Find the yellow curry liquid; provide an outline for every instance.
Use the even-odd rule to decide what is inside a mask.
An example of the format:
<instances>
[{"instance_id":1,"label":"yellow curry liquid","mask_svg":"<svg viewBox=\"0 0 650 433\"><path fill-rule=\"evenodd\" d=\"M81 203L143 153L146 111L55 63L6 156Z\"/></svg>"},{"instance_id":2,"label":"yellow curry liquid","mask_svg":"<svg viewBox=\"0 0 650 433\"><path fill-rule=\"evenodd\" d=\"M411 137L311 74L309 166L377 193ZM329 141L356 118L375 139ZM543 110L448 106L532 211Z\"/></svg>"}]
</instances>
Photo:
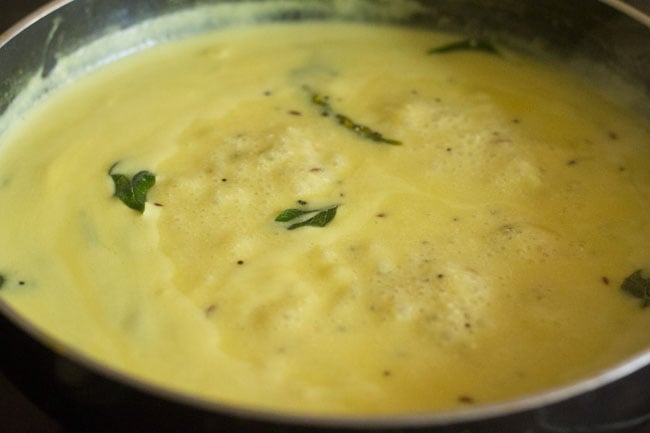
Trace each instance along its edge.
<instances>
[{"instance_id":1,"label":"yellow curry liquid","mask_svg":"<svg viewBox=\"0 0 650 433\"><path fill-rule=\"evenodd\" d=\"M596 93L578 77L501 48L499 55L475 51L428 55L429 49L458 40L457 36L390 27L327 23L302 23L236 28L157 47L107 66L48 98L4 135L0 163L0 273L4 279L0 297L48 333L103 363L154 383L211 399L263 408L316 413L404 413L448 409L509 400L586 378L649 347L650 310L620 288L625 278L650 264L650 132L646 122ZM109 168L129 176L146 169L156 174L143 215L116 199ZM289 229L274 218L286 208L319 209L339 205L335 218L324 227ZM402 144L378 143L346 127L340 115Z\"/></svg>"}]
</instances>

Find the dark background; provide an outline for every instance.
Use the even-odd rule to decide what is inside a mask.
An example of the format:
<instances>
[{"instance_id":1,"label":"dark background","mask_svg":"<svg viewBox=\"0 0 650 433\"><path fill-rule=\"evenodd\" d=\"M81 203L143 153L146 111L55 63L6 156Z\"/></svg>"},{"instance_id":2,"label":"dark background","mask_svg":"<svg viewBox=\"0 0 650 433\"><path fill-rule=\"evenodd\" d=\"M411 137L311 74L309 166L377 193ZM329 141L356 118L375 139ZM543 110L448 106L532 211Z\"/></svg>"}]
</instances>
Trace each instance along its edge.
<instances>
[{"instance_id":1,"label":"dark background","mask_svg":"<svg viewBox=\"0 0 650 433\"><path fill-rule=\"evenodd\" d=\"M0 433L65 433L63 429L41 412L26 399L7 381L0 371ZM25 16L47 2L46 0L0 0L0 34ZM650 14L650 0L628 0L629 3Z\"/></svg>"}]
</instances>

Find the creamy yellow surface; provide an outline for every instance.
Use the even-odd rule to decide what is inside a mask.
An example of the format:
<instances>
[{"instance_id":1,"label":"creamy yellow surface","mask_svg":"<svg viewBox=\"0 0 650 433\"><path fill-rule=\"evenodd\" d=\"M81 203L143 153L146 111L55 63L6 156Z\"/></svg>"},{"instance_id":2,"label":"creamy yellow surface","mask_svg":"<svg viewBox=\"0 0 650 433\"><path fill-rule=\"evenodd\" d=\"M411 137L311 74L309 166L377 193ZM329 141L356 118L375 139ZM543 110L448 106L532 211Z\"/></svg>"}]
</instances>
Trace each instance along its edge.
<instances>
[{"instance_id":1,"label":"creamy yellow surface","mask_svg":"<svg viewBox=\"0 0 650 433\"><path fill-rule=\"evenodd\" d=\"M647 124L592 91L580 79L505 50L498 56L473 52L427 55L430 48L459 39L455 36L377 26L313 23L233 29L150 50L104 68L52 97L3 136L0 158L0 273L5 278L0 297L51 334L103 362L153 382L216 400L291 411L329 413L397 413L447 409L507 400L587 377L649 346L650 311L619 288L625 276L650 265L650 132ZM131 175L146 168L157 175L143 215L116 199L108 169L119 160L115 171ZM273 220L281 210L302 205L305 209L340 204L336 218L326 227L289 230ZM403 143L399 146L376 143L346 130L314 103L304 86L329 98L332 109Z\"/></svg>"}]
</instances>

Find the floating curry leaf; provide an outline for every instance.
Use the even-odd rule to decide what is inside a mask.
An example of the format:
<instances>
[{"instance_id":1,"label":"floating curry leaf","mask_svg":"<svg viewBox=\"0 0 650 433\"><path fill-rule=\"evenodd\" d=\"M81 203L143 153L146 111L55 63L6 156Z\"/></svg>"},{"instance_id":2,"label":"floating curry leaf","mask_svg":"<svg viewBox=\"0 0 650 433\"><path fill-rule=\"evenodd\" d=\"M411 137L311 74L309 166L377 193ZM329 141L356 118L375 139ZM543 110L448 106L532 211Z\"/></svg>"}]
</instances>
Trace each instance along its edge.
<instances>
[{"instance_id":1,"label":"floating curry leaf","mask_svg":"<svg viewBox=\"0 0 650 433\"><path fill-rule=\"evenodd\" d=\"M313 91L307 87L304 88L310 93L312 103L323 108L323 114L329 116L333 116L341 126L364 138L380 143L395 145L403 145L401 141L389 138L367 126L356 122L346 115L340 113L336 113L330 104L328 96L321 95Z\"/></svg>"},{"instance_id":2,"label":"floating curry leaf","mask_svg":"<svg viewBox=\"0 0 650 433\"><path fill-rule=\"evenodd\" d=\"M364 125L353 122L350 118L344 115L340 114L336 114L336 118L340 124L350 130L363 137L377 142L394 145L400 145L403 143L401 141L384 137L381 133L375 131L368 127Z\"/></svg>"},{"instance_id":3,"label":"floating curry leaf","mask_svg":"<svg viewBox=\"0 0 650 433\"><path fill-rule=\"evenodd\" d=\"M115 187L114 196L120 199L126 205L130 208L142 213L144 212L147 194L151 187L155 185L156 178L154 174L145 170L139 172L130 179L126 175L113 173L116 163L109 169L109 174L114 181Z\"/></svg>"},{"instance_id":4,"label":"floating curry leaf","mask_svg":"<svg viewBox=\"0 0 650 433\"><path fill-rule=\"evenodd\" d=\"M312 217L308 219L291 225L286 228L289 230L293 230L298 228L307 226L320 227L324 227L332 221L336 215L338 207L333 207L328 209L320 211Z\"/></svg>"},{"instance_id":5,"label":"floating curry leaf","mask_svg":"<svg viewBox=\"0 0 650 433\"><path fill-rule=\"evenodd\" d=\"M289 230L293 230L298 228L307 226L318 227L324 227L330 223L335 218L339 204L325 208L309 210L293 208L282 211L275 219L276 222L292 223L285 227Z\"/></svg>"},{"instance_id":6,"label":"floating curry leaf","mask_svg":"<svg viewBox=\"0 0 650 433\"><path fill-rule=\"evenodd\" d=\"M455 42L454 42L431 49L427 52L430 54L443 54L460 51L477 51L495 55L500 55L499 51L488 41L482 39L472 38Z\"/></svg>"},{"instance_id":7,"label":"floating curry leaf","mask_svg":"<svg viewBox=\"0 0 650 433\"><path fill-rule=\"evenodd\" d=\"M1 290L4 285L6 281L6 277L5 279L4 275L0 274L0 288Z\"/></svg>"},{"instance_id":8,"label":"floating curry leaf","mask_svg":"<svg viewBox=\"0 0 650 433\"><path fill-rule=\"evenodd\" d=\"M317 211L312 210L305 210L293 208L291 209L287 209L283 211L276 217L275 222L288 222L301 216L315 212Z\"/></svg>"},{"instance_id":9,"label":"floating curry leaf","mask_svg":"<svg viewBox=\"0 0 650 433\"><path fill-rule=\"evenodd\" d=\"M624 280L621 286L623 290L633 296L642 300L641 307L644 308L650 306L650 278L644 278L641 270L637 270Z\"/></svg>"}]
</instances>

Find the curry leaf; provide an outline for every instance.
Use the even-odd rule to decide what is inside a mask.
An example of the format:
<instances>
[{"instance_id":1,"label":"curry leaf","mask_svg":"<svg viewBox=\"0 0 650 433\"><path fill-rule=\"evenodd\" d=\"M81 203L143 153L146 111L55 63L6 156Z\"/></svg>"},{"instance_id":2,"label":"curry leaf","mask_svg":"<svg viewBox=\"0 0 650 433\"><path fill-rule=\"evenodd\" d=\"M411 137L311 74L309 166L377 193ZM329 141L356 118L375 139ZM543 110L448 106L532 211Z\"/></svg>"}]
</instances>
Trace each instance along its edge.
<instances>
[{"instance_id":1,"label":"curry leaf","mask_svg":"<svg viewBox=\"0 0 650 433\"><path fill-rule=\"evenodd\" d=\"M339 204L325 208L309 210L296 209L294 208L282 211L275 219L276 222L283 222L292 223L286 226L287 230L294 230L301 227L311 226L314 227L324 227L330 223L335 218ZM302 218L310 215L313 215L308 218Z\"/></svg>"},{"instance_id":2,"label":"curry leaf","mask_svg":"<svg viewBox=\"0 0 650 433\"><path fill-rule=\"evenodd\" d=\"M500 55L499 51L488 41L482 39L472 38L459 41L433 48L428 51L429 54L442 54L460 51L477 51L495 55Z\"/></svg>"},{"instance_id":3,"label":"curry leaf","mask_svg":"<svg viewBox=\"0 0 650 433\"><path fill-rule=\"evenodd\" d=\"M144 212L147 194L151 187L155 185L156 178L154 174L145 170L139 172L130 179L125 174L114 174L113 171L115 164L109 169L109 174L113 180L115 186L114 197L118 198L126 205L130 208L142 213Z\"/></svg>"},{"instance_id":4,"label":"curry leaf","mask_svg":"<svg viewBox=\"0 0 650 433\"><path fill-rule=\"evenodd\" d=\"M276 217L275 222L288 222L292 220L301 216L315 212L316 211L310 210L304 210L292 208L293 209L287 209L283 211Z\"/></svg>"},{"instance_id":5,"label":"curry leaf","mask_svg":"<svg viewBox=\"0 0 650 433\"><path fill-rule=\"evenodd\" d=\"M637 270L624 280L621 286L622 290L633 296L642 300L641 307L644 308L650 306L650 278L644 278L641 270Z\"/></svg>"},{"instance_id":6,"label":"curry leaf","mask_svg":"<svg viewBox=\"0 0 650 433\"><path fill-rule=\"evenodd\" d=\"M402 145L402 142L398 140L387 138L382 134L365 125L355 122L349 117L343 114L335 112L335 111L330 104L329 97L317 93L306 87L305 88L310 94L312 103L323 108L323 115L334 117L340 125L361 137L367 139L380 143L395 145Z\"/></svg>"},{"instance_id":7,"label":"curry leaf","mask_svg":"<svg viewBox=\"0 0 650 433\"><path fill-rule=\"evenodd\" d=\"M320 211L315 215L307 220L290 225L287 229L292 230L302 227L308 226L319 227L324 227L332 221L336 215L338 207L333 207L328 209Z\"/></svg>"},{"instance_id":8,"label":"curry leaf","mask_svg":"<svg viewBox=\"0 0 650 433\"><path fill-rule=\"evenodd\" d=\"M156 179L154 174L148 171L140 171L134 176L132 181L133 195L134 199L136 203L140 203L144 206L146 199L148 191L155 185Z\"/></svg>"},{"instance_id":9,"label":"curry leaf","mask_svg":"<svg viewBox=\"0 0 650 433\"><path fill-rule=\"evenodd\" d=\"M4 275L0 274L0 290L3 287L6 281L6 277L5 279Z\"/></svg>"},{"instance_id":10,"label":"curry leaf","mask_svg":"<svg viewBox=\"0 0 650 433\"><path fill-rule=\"evenodd\" d=\"M394 145L400 145L403 143L401 141L384 137L382 134L373 130L367 126L357 123L353 121L348 117L344 115L340 114L336 114L336 119L338 120L339 124L350 130L354 132L358 135L371 140L382 143Z\"/></svg>"}]
</instances>

